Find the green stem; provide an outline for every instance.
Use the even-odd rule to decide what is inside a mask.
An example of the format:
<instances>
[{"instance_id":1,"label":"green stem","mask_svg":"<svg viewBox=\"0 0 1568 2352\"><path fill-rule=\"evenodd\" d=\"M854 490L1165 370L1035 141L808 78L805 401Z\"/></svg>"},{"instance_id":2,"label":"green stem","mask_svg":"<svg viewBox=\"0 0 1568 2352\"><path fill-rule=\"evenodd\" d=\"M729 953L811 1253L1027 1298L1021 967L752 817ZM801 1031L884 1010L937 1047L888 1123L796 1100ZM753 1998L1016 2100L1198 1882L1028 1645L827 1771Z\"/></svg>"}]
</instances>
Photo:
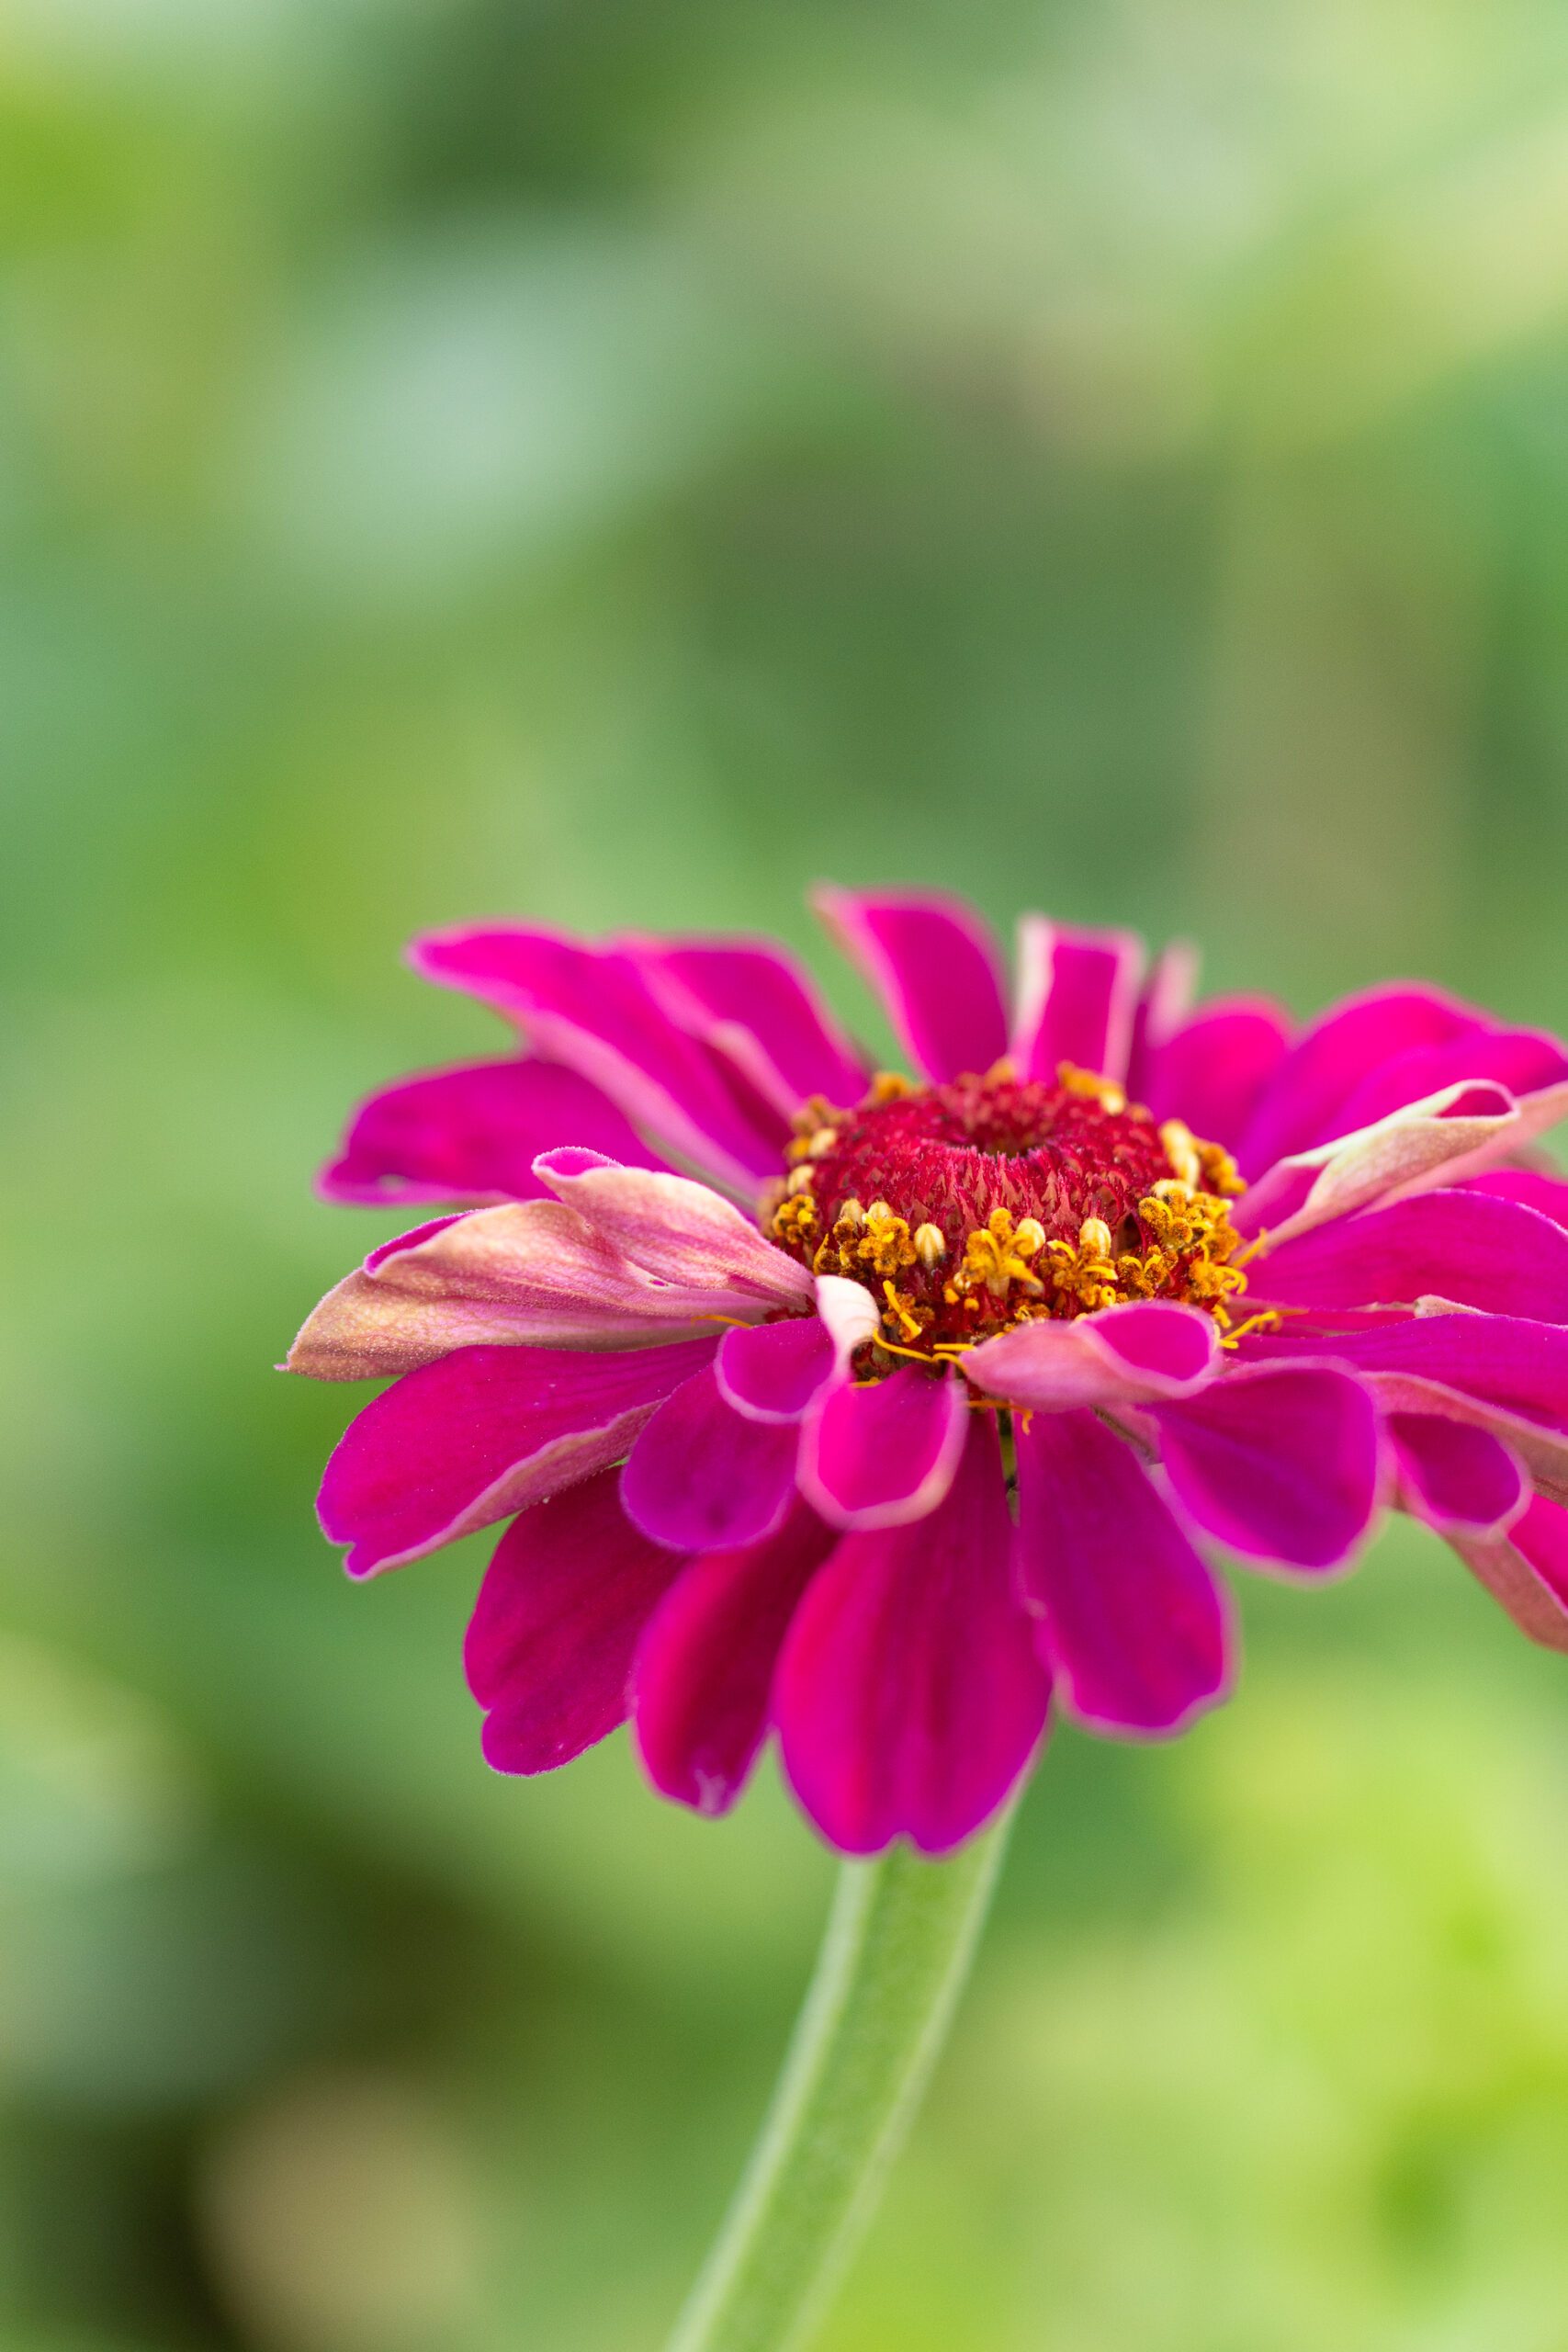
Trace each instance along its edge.
<instances>
[{"instance_id":1,"label":"green stem","mask_svg":"<svg viewBox=\"0 0 1568 2352\"><path fill-rule=\"evenodd\" d=\"M933 1863L899 1846L874 1861L844 1863L818 1965L763 2129L723 2227L665 2352L791 2352L805 2343L871 2212L943 2041L978 1938L1005 1846L1011 1810L951 1859Z\"/></svg>"}]
</instances>

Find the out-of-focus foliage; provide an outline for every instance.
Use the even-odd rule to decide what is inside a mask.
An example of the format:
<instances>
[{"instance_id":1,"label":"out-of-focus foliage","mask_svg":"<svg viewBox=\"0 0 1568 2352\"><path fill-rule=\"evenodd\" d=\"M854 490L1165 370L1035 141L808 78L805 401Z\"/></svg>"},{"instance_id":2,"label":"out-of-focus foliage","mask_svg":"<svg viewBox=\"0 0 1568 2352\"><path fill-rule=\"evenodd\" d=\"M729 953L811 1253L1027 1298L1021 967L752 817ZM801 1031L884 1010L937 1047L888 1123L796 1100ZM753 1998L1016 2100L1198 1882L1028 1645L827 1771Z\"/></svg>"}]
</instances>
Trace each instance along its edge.
<instances>
[{"instance_id":1,"label":"out-of-focus foliage","mask_svg":"<svg viewBox=\"0 0 1568 2352\"><path fill-rule=\"evenodd\" d=\"M482 1544L351 1594L311 1525L314 1476L353 1399L270 1371L302 1311L389 1223L315 1204L309 1183L350 1101L397 1072L489 1047L495 1025L398 970L412 928L505 910L581 925L768 926L813 952L798 901L810 876L945 879L1006 920L1020 902L1205 937L1212 980L1313 1001L1394 968L1418 969L1525 1019L1568 1024L1568 17L1541 0L9 0L0 11L0 1070L5 1336L0 1365L0 2345L6 2352L637 2352L667 2324L746 2145L808 1962L829 1873L771 1779L718 1827L654 1804L619 1741L547 1783L485 1773L457 1654ZM1056 1741L1023 1814L991 1946L908 2165L824 2340L832 2352L1557 2351L1568 2292L1568 1690L1433 1545L1404 1528L1337 1592L1258 1594L1238 1699L1176 1752Z\"/></svg>"}]
</instances>

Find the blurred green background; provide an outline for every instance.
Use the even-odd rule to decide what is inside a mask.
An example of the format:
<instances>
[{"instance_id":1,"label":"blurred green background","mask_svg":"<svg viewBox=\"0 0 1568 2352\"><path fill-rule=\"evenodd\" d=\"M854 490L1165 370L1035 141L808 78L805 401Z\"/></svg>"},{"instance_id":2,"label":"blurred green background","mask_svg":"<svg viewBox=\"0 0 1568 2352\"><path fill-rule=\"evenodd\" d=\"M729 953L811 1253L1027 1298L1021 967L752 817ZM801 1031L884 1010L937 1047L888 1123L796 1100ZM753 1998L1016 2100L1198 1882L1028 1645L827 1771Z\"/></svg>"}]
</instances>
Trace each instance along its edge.
<instances>
[{"instance_id":1,"label":"blurred green background","mask_svg":"<svg viewBox=\"0 0 1568 2352\"><path fill-rule=\"evenodd\" d=\"M352 1593L313 1526L316 1473L353 1400L269 1370L316 1295L398 1222L315 1204L310 1183L350 1101L400 1072L494 1047L499 1025L399 968L413 928L512 910L578 926L764 926L820 957L799 903L810 877L943 880L1006 922L1021 903L1204 939L1211 986L1272 988L1303 1009L1389 971L1423 972L1528 1021L1568 1024L1568 14L1540 0L0 0L0 704L5 1568L0 1587L0 2344L6 2352L653 2352L725 2201L806 1977L831 1872L769 1777L717 1827L655 1803L619 1739L548 1782L487 1776L457 1654L484 1543ZM1568 1690L1431 1541L1402 1525L1332 1593L1248 1589L1248 1668L1236 1703L1173 1750L1055 1741L1026 1804L986 1953L918 2135L822 2343L837 2352L1563 2352L1568 2335ZM853 981L828 974L845 1015L877 1034Z\"/></svg>"}]
</instances>

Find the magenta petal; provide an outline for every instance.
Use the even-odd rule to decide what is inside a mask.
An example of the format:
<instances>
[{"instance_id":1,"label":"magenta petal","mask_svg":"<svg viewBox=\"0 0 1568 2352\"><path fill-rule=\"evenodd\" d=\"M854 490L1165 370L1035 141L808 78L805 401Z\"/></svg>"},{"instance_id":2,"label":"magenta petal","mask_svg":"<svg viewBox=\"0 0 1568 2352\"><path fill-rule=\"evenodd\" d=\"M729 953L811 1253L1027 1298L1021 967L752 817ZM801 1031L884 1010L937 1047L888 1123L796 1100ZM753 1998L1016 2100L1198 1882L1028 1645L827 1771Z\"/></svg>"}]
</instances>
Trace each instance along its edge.
<instances>
[{"instance_id":1,"label":"magenta petal","mask_svg":"<svg viewBox=\"0 0 1568 2352\"><path fill-rule=\"evenodd\" d=\"M1524 1510L1531 1490L1522 1467L1513 1451L1484 1429L1436 1415L1397 1411L1387 1416L1386 1425L1393 1450L1402 1498L1409 1510L1445 1534L1457 1532L1482 1537L1503 1534Z\"/></svg>"},{"instance_id":2,"label":"magenta petal","mask_svg":"<svg viewBox=\"0 0 1568 2352\"><path fill-rule=\"evenodd\" d=\"M743 1419L723 1400L711 1366L691 1377L651 1418L632 1448L622 1479L622 1500L628 1516L650 1539L683 1552L726 1548L755 1542L777 1527L793 1496L797 1440L795 1427Z\"/></svg>"},{"instance_id":3,"label":"magenta petal","mask_svg":"<svg viewBox=\"0 0 1568 2352\"><path fill-rule=\"evenodd\" d=\"M410 1080L373 1096L353 1117L340 1158L322 1171L319 1188L327 1199L371 1206L451 1199L472 1202L543 1196L545 1188L531 1168L535 1157L555 1145L583 1145L627 1163L659 1169L665 1164L645 1146L623 1114L601 1090L568 1068L534 1059L515 1058L470 1065Z\"/></svg>"},{"instance_id":4,"label":"magenta petal","mask_svg":"<svg viewBox=\"0 0 1568 2352\"><path fill-rule=\"evenodd\" d=\"M461 1349L403 1376L371 1402L350 1425L328 1463L318 1505L328 1539L351 1545L344 1566L356 1577L400 1565L574 1484L619 1459L657 1407L712 1355L716 1342L705 1340L663 1348L604 1354L494 1346Z\"/></svg>"},{"instance_id":5,"label":"magenta petal","mask_svg":"<svg viewBox=\"0 0 1568 2352\"><path fill-rule=\"evenodd\" d=\"M659 1136L696 1165L747 1192L777 1169L779 1139L770 1113L767 1132L748 1116L708 1045L678 1027L652 994L635 957L622 952L589 948L554 933L497 923L425 936L413 944L410 959L425 977L474 993L520 1022L537 1052L575 1070L612 1098L641 1131Z\"/></svg>"},{"instance_id":6,"label":"magenta petal","mask_svg":"<svg viewBox=\"0 0 1568 2352\"><path fill-rule=\"evenodd\" d=\"M1077 930L1038 915L1027 915L1019 923L1019 1006L1010 1050L1025 1078L1053 1080L1063 1060L1121 1081L1126 1076L1145 952L1142 940L1129 932Z\"/></svg>"},{"instance_id":7,"label":"magenta petal","mask_svg":"<svg viewBox=\"0 0 1568 2352\"><path fill-rule=\"evenodd\" d=\"M1321 1343L1321 1351L1371 1373L1405 1374L1444 1385L1549 1427L1568 1428L1568 1330L1554 1324L1517 1317L1461 1313L1409 1320L1390 1329Z\"/></svg>"},{"instance_id":8,"label":"magenta petal","mask_svg":"<svg viewBox=\"0 0 1568 2352\"><path fill-rule=\"evenodd\" d=\"M1377 1066L1361 1081L1336 1114L1336 1126L1348 1133L1461 1080L1494 1080L1517 1097L1560 1083L1568 1073L1568 1058L1560 1041L1544 1032L1498 1029L1481 1024L1442 1044L1418 1046Z\"/></svg>"},{"instance_id":9,"label":"magenta petal","mask_svg":"<svg viewBox=\"0 0 1568 2352\"><path fill-rule=\"evenodd\" d=\"M464 1662L470 1691L488 1713L482 1742L486 1760L501 1772L536 1773L564 1763L616 1727L626 1715L631 1662L641 1630L682 1564L666 1550L649 1543L627 1521L619 1505L615 1472L606 1472L526 1511L502 1537L481 1585L465 1643Z\"/></svg>"},{"instance_id":10,"label":"magenta petal","mask_svg":"<svg viewBox=\"0 0 1568 2352\"><path fill-rule=\"evenodd\" d=\"M688 1566L661 1602L644 1632L634 1673L635 1736L649 1778L664 1793L709 1815L728 1810L744 1786L768 1727L771 1690L777 1657L800 1597L839 1536L800 1505L773 1536L747 1548L708 1554Z\"/></svg>"},{"instance_id":11,"label":"magenta petal","mask_svg":"<svg viewBox=\"0 0 1568 2352\"><path fill-rule=\"evenodd\" d=\"M982 1391L1025 1408L1055 1411L1084 1406L1097 1408L1179 1397L1195 1393L1214 1376L1220 1363L1218 1330L1212 1317L1200 1309L1172 1301L1132 1302L1066 1321L1041 1318L972 1348L962 1360L964 1377Z\"/></svg>"},{"instance_id":12,"label":"magenta petal","mask_svg":"<svg viewBox=\"0 0 1568 2352\"><path fill-rule=\"evenodd\" d=\"M1561 1653L1568 1651L1568 1510L1538 1494L1503 1537L1474 1540L1462 1532L1446 1531L1456 1552L1517 1626L1532 1641Z\"/></svg>"},{"instance_id":13,"label":"magenta petal","mask_svg":"<svg viewBox=\"0 0 1568 2352\"><path fill-rule=\"evenodd\" d=\"M837 1527L865 1530L892 1527L920 1518L937 1507L948 1492L963 1450L968 1409L964 1382L948 1374L934 1377L910 1364L880 1382L859 1386L845 1380L835 1386L802 1428L799 1471L800 1489L820 1515Z\"/></svg>"},{"instance_id":14,"label":"magenta petal","mask_svg":"<svg viewBox=\"0 0 1568 2352\"><path fill-rule=\"evenodd\" d=\"M942 1505L914 1525L845 1537L808 1587L789 1630L774 1685L774 1708L785 1772L805 1810L833 1846L852 1854L879 1851L900 1833L931 1854L949 1851L993 1815L1026 1768L1044 1725L1050 1687L1010 1579L1010 1530L996 1431L988 1415L969 1415L964 1456Z\"/></svg>"},{"instance_id":15,"label":"magenta petal","mask_svg":"<svg viewBox=\"0 0 1568 2352\"><path fill-rule=\"evenodd\" d=\"M715 1369L720 1394L734 1410L747 1419L762 1422L798 1423L834 1373L837 1353L828 1328L818 1316L728 1331L721 1342Z\"/></svg>"},{"instance_id":16,"label":"magenta petal","mask_svg":"<svg viewBox=\"0 0 1568 2352\"><path fill-rule=\"evenodd\" d=\"M1008 1026L1001 961L994 942L977 913L959 899L934 893L857 893L820 885L812 894L812 904L835 939L880 995L902 1045L923 1074L937 1082L987 1069L1007 1050Z\"/></svg>"},{"instance_id":17,"label":"magenta petal","mask_svg":"<svg viewBox=\"0 0 1568 2352\"><path fill-rule=\"evenodd\" d=\"M776 946L751 942L683 943L630 940L626 944L674 1015L737 1064L761 1095L786 1116L813 1093L844 1106L857 1102L865 1091L868 1074L802 969Z\"/></svg>"},{"instance_id":18,"label":"magenta petal","mask_svg":"<svg viewBox=\"0 0 1568 2352\"><path fill-rule=\"evenodd\" d=\"M1434 989L1414 987L1380 989L1346 1001L1311 1024L1279 1065L1262 1092L1237 1152L1245 1175L1257 1176L1277 1160L1345 1131L1337 1114L1365 1078L1385 1061L1416 1047L1444 1043L1482 1026L1471 1010Z\"/></svg>"},{"instance_id":19,"label":"magenta petal","mask_svg":"<svg viewBox=\"0 0 1568 2352\"><path fill-rule=\"evenodd\" d=\"M1461 1189L1510 1200L1534 1210L1561 1226L1568 1228L1568 1181L1534 1170L1500 1169L1466 1180Z\"/></svg>"},{"instance_id":20,"label":"magenta petal","mask_svg":"<svg viewBox=\"0 0 1568 2352\"><path fill-rule=\"evenodd\" d=\"M1174 1518L1129 1447L1091 1411L1037 1416L1016 1430L1019 1485L1018 1571L1022 1592L1041 1618L1040 1639L1065 1701L1082 1722L1108 1731L1150 1735L1174 1733L1223 1695L1228 1682L1231 1643L1228 1607L1216 1580Z\"/></svg>"},{"instance_id":21,"label":"magenta petal","mask_svg":"<svg viewBox=\"0 0 1568 2352\"><path fill-rule=\"evenodd\" d=\"M1342 1566L1367 1534L1380 1497L1381 1453L1378 1415L1371 1396L1355 1378L1327 1365L1237 1371L1189 1401L1150 1408L1159 1429L1162 1461L1174 1495L1204 1531L1235 1551L1262 1560L1315 1572Z\"/></svg>"},{"instance_id":22,"label":"magenta petal","mask_svg":"<svg viewBox=\"0 0 1568 2352\"><path fill-rule=\"evenodd\" d=\"M1413 1303L1435 1295L1490 1312L1568 1323L1568 1232L1521 1203L1462 1188L1436 1190L1363 1215L1321 1226L1266 1254L1250 1272L1250 1295L1258 1300L1303 1306L1342 1307Z\"/></svg>"},{"instance_id":23,"label":"magenta petal","mask_svg":"<svg viewBox=\"0 0 1568 2352\"><path fill-rule=\"evenodd\" d=\"M1236 1149L1264 1089L1288 1052L1291 1023L1284 1009L1267 1000L1238 999L1212 1001L1162 1042L1151 1042L1144 1098L1156 1121L1179 1116L1195 1136Z\"/></svg>"}]
</instances>

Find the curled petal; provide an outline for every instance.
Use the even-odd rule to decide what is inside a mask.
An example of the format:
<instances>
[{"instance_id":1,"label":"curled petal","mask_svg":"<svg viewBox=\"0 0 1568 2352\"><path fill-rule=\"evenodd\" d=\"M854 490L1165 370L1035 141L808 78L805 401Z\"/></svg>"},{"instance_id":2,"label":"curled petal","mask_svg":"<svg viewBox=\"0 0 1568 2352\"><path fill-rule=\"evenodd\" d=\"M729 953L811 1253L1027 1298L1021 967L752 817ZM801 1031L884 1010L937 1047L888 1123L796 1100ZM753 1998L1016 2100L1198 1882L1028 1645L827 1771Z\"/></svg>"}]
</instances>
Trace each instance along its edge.
<instances>
[{"instance_id":1,"label":"curled petal","mask_svg":"<svg viewBox=\"0 0 1568 2352\"><path fill-rule=\"evenodd\" d=\"M1399 1372L1365 1371L1360 1374L1384 1414L1427 1415L1491 1433L1520 1459L1536 1487L1550 1498L1568 1503L1568 1432L1543 1425L1526 1415L1487 1398L1469 1394L1453 1385Z\"/></svg>"},{"instance_id":2,"label":"curled petal","mask_svg":"<svg viewBox=\"0 0 1568 2352\"><path fill-rule=\"evenodd\" d=\"M622 1502L628 1516L652 1540L684 1552L732 1547L756 1541L777 1528L794 1494L796 1434L793 1426L742 1418L723 1400L712 1369L705 1367L670 1396L637 1436L622 1477Z\"/></svg>"},{"instance_id":3,"label":"curled petal","mask_svg":"<svg viewBox=\"0 0 1568 2352\"><path fill-rule=\"evenodd\" d=\"M1039 1638L1063 1699L1079 1720L1108 1731L1152 1736L1175 1733L1224 1695L1229 1679L1232 1636L1224 1594L1131 1451L1091 1410L1037 1415L1016 1430L1019 1484L1018 1571L1021 1591L1040 1620Z\"/></svg>"},{"instance_id":4,"label":"curled petal","mask_svg":"<svg viewBox=\"0 0 1568 2352\"><path fill-rule=\"evenodd\" d=\"M355 1114L340 1157L321 1173L319 1189L327 1199L364 1205L541 1197L547 1190L532 1170L537 1154L561 1142L586 1146L630 1164L656 1168L664 1165L642 1142L622 1112L596 1087L570 1069L538 1060L516 1057L468 1065L410 1080L376 1094Z\"/></svg>"},{"instance_id":5,"label":"curled petal","mask_svg":"<svg viewBox=\"0 0 1568 2352\"><path fill-rule=\"evenodd\" d=\"M1521 1147L1568 1113L1568 1086L1517 1101L1493 1080L1453 1085L1364 1129L1278 1162L1242 1197L1232 1216L1238 1230L1249 1235L1267 1230L1276 1245L1326 1221L1461 1181Z\"/></svg>"},{"instance_id":6,"label":"curled petal","mask_svg":"<svg viewBox=\"0 0 1568 2352\"><path fill-rule=\"evenodd\" d=\"M1143 941L1131 932L1078 930L1036 913L1022 916L1018 926L1018 1010L1010 1050L1024 1078L1052 1080L1063 1060L1119 1081L1126 1079L1145 952Z\"/></svg>"},{"instance_id":7,"label":"curled petal","mask_svg":"<svg viewBox=\"0 0 1568 2352\"><path fill-rule=\"evenodd\" d=\"M798 1475L802 1493L825 1520L840 1528L867 1530L896 1527L923 1517L940 1504L949 1490L964 1448L968 1412L963 1382L945 1374L934 1378L911 1364L879 1382L861 1386L840 1381L802 1426Z\"/></svg>"},{"instance_id":8,"label":"curled petal","mask_svg":"<svg viewBox=\"0 0 1568 2352\"><path fill-rule=\"evenodd\" d=\"M1487 1430L1438 1415L1398 1412L1389 1414L1386 1424L1395 1459L1401 1498L1408 1510L1447 1536L1483 1540L1503 1536L1530 1501L1530 1487L1521 1462L1512 1449Z\"/></svg>"},{"instance_id":9,"label":"curled petal","mask_svg":"<svg viewBox=\"0 0 1568 2352\"><path fill-rule=\"evenodd\" d=\"M851 1853L878 1852L901 1833L928 1854L951 1850L996 1812L1028 1765L1044 1726L1050 1688L1011 1582L1010 1523L996 1432L988 1415L971 1414L963 1462L942 1504L915 1524L845 1536L808 1586L795 1613L774 1684L774 1708L785 1772L805 1810L835 1847Z\"/></svg>"},{"instance_id":10,"label":"curled petal","mask_svg":"<svg viewBox=\"0 0 1568 2352\"><path fill-rule=\"evenodd\" d=\"M764 1423L798 1424L838 1369L838 1353L828 1328L819 1317L813 1317L726 1332L715 1365L719 1392L728 1405L741 1417Z\"/></svg>"},{"instance_id":11,"label":"curled petal","mask_svg":"<svg viewBox=\"0 0 1568 2352\"><path fill-rule=\"evenodd\" d=\"M642 1427L668 1396L712 1357L712 1339L684 1345L607 1355L488 1347L463 1350L413 1372L375 1398L350 1425L328 1464L318 1506L328 1539L351 1546L344 1566L356 1577L396 1566L554 1495L622 1458Z\"/></svg>"},{"instance_id":12,"label":"curled petal","mask_svg":"<svg viewBox=\"0 0 1568 2352\"><path fill-rule=\"evenodd\" d=\"M742 1304L725 1312L757 1313L811 1305L815 1294L808 1272L761 1236L753 1223L708 1187L679 1176L619 1165L592 1151L570 1148L541 1154L535 1165L539 1177L622 1256L663 1284L692 1293L724 1294Z\"/></svg>"},{"instance_id":13,"label":"curled petal","mask_svg":"<svg viewBox=\"0 0 1568 2352\"><path fill-rule=\"evenodd\" d=\"M748 1289L727 1289L720 1274L712 1287L683 1288L660 1282L626 1258L599 1229L564 1203L547 1200L512 1204L441 1221L385 1247L327 1295L307 1320L287 1358L287 1369L322 1380L354 1380L405 1373L457 1349L482 1344L609 1350L665 1345L676 1338L701 1336L724 1317L759 1318L770 1303Z\"/></svg>"},{"instance_id":14,"label":"curled petal","mask_svg":"<svg viewBox=\"0 0 1568 2352\"><path fill-rule=\"evenodd\" d=\"M1194 1394L1214 1377L1220 1364L1218 1331L1212 1317L1198 1309L1174 1303L1152 1301L1116 1306L1066 1322L1041 1319L971 1349L962 1360L964 1375L976 1387L1021 1408L1055 1411L1182 1397Z\"/></svg>"},{"instance_id":15,"label":"curled petal","mask_svg":"<svg viewBox=\"0 0 1568 2352\"><path fill-rule=\"evenodd\" d=\"M686 1566L656 1611L642 1637L636 1662L634 1712L637 1746L650 1779L662 1792L710 1816L728 1810L744 1787L768 1728L771 1691L778 1654L799 1599L839 1537L801 1504L772 1537L748 1547L707 1554Z\"/></svg>"},{"instance_id":16,"label":"curled petal","mask_svg":"<svg viewBox=\"0 0 1568 2352\"><path fill-rule=\"evenodd\" d=\"M901 1044L926 1078L941 1082L988 1069L1007 1049L1008 1027L1002 965L993 939L977 913L962 900L941 894L906 892L856 893L822 884L811 893L812 905L835 940L880 996Z\"/></svg>"},{"instance_id":17,"label":"curled petal","mask_svg":"<svg viewBox=\"0 0 1568 2352\"><path fill-rule=\"evenodd\" d=\"M1368 1533L1379 1501L1381 1458L1378 1416L1370 1393L1355 1377L1330 1366L1296 1365L1237 1370L1187 1402L1153 1408L1164 1468L1176 1498L1202 1530L1227 1547L1258 1560L1315 1573L1345 1566Z\"/></svg>"},{"instance_id":18,"label":"curled petal","mask_svg":"<svg viewBox=\"0 0 1568 2352\"><path fill-rule=\"evenodd\" d=\"M1568 1652L1568 1510L1537 1495L1504 1537L1481 1541L1450 1532L1449 1539L1465 1563L1518 1627L1534 1642L1561 1652Z\"/></svg>"},{"instance_id":19,"label":"curled petal","mask_svg":"<svg viewBox=\"0 0 1568 2352\"><path fill-rule=\"evenodd\" d=\"M426 978L472 992L519 1022L538 1054L576 1070L614 1100L642 1132L659 1136L692 1163L747 1193L776 1167L781 1131L775 1114L758 1123L726 1079L726 1067L705 1042L680 1028L656 1000L635 957L622 951L590 948L558 933L495 923L427 935L414 942L409 959Z\"/></svg>"},{"instance_id":20,"label":"curled petal","mask_svg":"<svg viewBox=\"0 0 1568 2352\"><path fill-rule=\"evenodd\" d=\"M608 1471L527 1511L502 1538L482 1582L463 1653L471 1694L489 1712L482 1736L485 1758L499 1771L531 1774L560 1766L615 1728L627 1713L627 1690L633 1655L642 1629L682 1564L639 1534L620 1510L615 1474Z\"/></svg>"},{"instance_id":21,"label":"curled petal","mask_svg":"<svg viewBox=\"0 0 1568 2352\"><path fill-rule=\"evenodd\" d=\"M679 1024L700 1036L740 1069L755 1091L786 1119L810 1096L819 1093L831 1102L849 1105L862 1099L869 1075L803 969L783 951L765 943L746 941L672 943L631 938L620 943L633 955L654 993Z\"/></svg>"},{"instance_id":22,"label":"curled petal","mask_svg":"<svg viewBox=\"0 0 1568 2352\"><path fill-rule=\"evenodd\" d=\"M1250 1298L1311 1307L1358 1307L1375 1304L1413 1306L1420 1298L1439 1295L1484 1311L1568 1323L1568 1232L1522 1203L1468 1189L1443 1189L1411 1197L1391 1206L1325 1225L1267 1252L1249 1272Z\"/></svg>"}]
</instances>

